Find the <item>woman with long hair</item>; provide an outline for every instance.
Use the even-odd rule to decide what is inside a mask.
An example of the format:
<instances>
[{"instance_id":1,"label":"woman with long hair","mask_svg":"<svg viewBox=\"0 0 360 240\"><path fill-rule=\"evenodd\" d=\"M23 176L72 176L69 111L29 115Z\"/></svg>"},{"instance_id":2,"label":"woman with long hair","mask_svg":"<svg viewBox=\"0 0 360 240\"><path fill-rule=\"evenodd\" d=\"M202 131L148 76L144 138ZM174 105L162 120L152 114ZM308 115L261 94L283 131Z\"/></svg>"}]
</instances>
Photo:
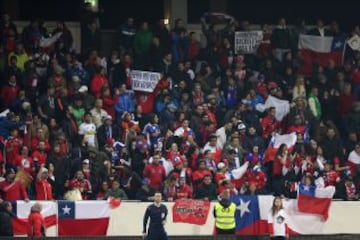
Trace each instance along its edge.
<instances>
[{"instance_id":1,"label":"woman with long hair","mask_svg":"<svg viewBox=\"0 0 360 240\"><path fill-rule=\"evenodd\" d=\"M278 196L274 198L273 203L268 216L268 229L271 239L276 240L288 239L288 235L289 231L287 224L287 216L283 208L282 199Z\"/></svg>"}]
</instances>

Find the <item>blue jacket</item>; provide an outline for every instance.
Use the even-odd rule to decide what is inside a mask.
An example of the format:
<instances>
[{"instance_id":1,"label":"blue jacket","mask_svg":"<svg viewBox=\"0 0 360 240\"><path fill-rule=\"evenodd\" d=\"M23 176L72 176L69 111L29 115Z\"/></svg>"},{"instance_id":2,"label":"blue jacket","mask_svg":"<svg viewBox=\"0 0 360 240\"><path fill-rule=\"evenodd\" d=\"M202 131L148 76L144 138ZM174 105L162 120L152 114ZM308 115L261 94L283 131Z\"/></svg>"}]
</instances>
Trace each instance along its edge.
<instances>
[{"instance_id":1,"label":"blue jacket","mask_svg":"<svg viewBox=\"0 0 360 240\"><path fill-rule=\"evenodd\" d=\"M135 101L133 92L129 91L123 93L121 93L115 106L115 109L117 113L121 114L125 112L134 112L135 105Z\"/></svg>"}]
</instances>

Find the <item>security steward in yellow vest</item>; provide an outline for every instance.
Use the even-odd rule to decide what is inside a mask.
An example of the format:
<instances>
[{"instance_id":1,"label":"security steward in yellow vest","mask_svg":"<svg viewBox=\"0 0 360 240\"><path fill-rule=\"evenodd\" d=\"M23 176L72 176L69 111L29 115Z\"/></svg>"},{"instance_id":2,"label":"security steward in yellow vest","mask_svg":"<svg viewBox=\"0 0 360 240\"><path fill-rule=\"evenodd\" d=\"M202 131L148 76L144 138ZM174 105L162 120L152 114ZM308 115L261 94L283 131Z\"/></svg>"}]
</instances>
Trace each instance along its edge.
<instances>
[{"instance_id":1,"label":"security steward in yellow vest","mask_svg":"<svg viewBox=\"0 0 360 240\"><path fill-rule=\"evenodd\" d=\"M230 195L229 191L225 190L225 191L221 193L221 198L215 205L213 213L214 214L216 230L218 235L224 235L235 234L236 223L235 220L236 205L229 200L230 196Z\"/></svg>"}]
</instances>

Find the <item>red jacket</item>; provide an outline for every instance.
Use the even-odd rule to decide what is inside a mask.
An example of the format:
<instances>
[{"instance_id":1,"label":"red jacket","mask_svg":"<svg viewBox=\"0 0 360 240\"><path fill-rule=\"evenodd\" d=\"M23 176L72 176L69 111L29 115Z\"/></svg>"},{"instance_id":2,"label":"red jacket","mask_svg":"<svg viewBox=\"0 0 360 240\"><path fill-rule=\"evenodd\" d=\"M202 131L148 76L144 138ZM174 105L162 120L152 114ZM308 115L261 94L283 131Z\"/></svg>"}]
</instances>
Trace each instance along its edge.
<instances>
[{"instance_id":1,"label":"red jacket","mask_svg":"<svg viewBox=\"0 0 360 240\"><path fill-rule=\"evenodd\" d=\"M52 191L52 187L50 183L45 179L41 180L37 180L36 185L36 199L39 200L53 200Z\"/></svg>"},{"instance_id":2,"label":"red jacket","mask_svg":"<svg viewBox=\"0 0 360 240\"><path fill-rule=\"evenodd\" d=\"M150 184L155 190L159 190L166 176L165 167L164 169L163 165L157 164L147 164L144 169L143 172L144 177L149 178L150 182Z\"/></svg>"},{"instance_id":3,"label":"red jacket","mask_svg":"<svg viewBox=\"0 0 360 240\"><path fill-rule=\"evenodd\" d=\"M264 138L268 138L272 133L280 128L280 122L277 121L274 116L273 116L269 114L262 120L261 124L263 129L263 133L262 134Z\"/></svg>"},{"instance_id":4,"label":"red jacket","mask_svg":"<svg viewBox=\"0 0 360 240\"><path fill-rule=\"evenodd\" d=\"M2 199L6 201L12 201L28 199L28 196L24 186L23 185L21 181L17 181L17 180L13 182L10 182L6 180L0 183L0 189L2 193Z\"/></svg>"},{"instance_id":5,"label":"red jacket","mask_svg":"<svg viewBox=\"0 0 360 240\"><path fill-rule=\"evenodd\" d=\"M116 103L115 99L110 96L104 96L103 99L103 109L111 116L112 116L113 120L115 117L115 111L114 107Z\"/></svg>"},{"instance_id":6,"label":"red jacket","mask_svg":"<svg viewBox=\"0 0 360 240\"><path fill-rule=\"evenodd\" d=\"M20 138L13 138L9 140L8 140L6 144L6 156L7 164L10 164L15 165L16 159L20 152L20 148L22 144Z\"/></svg>"},{"instance_id":7,"label":"red jacket","mask_svg":"<svg viewBox=\"0 0 360 240\"><path fill-rule=\"evenodd\" d=\"M45 222L43 217L40 212L31 212L28 218L28 236L31 237L38 237L43 236L43 233L45 229Z\"/></svg>"},{"instance_id":8,"label":"red jacket","mask_svg":"<svg viewBox=\"0 0 360 240\"><path fill-rule=\"evenodd\" d=\"M108 81L103 75L99 74L95 74L91 81L91 91L97 99L98 98L99 98L101 94L101 89L105 86L109 86Z\"/></svg>"},{"instance_id":9,"label":"red jacket","mask_svg":"<svg viewBox=\"0 0 360 240\"><path fill-rule=\"evenodd\" d=\"M246 174L245 172L246 182L247 180L249 187L251 184L255 184L256 188L259 190L263 189L265 187L267 179L265 173L262 171L251 171L247 170Z\"/></svg>"},{"instance_id":10,"label":"red jacket","mask_svg":"<svg viewBox=\"0 0 360 240\"><path fill-rule=\"evenodd\" d=\"M37 162L38 166L42 166L41 165L46 163L47 157L47 153L45 152L41 152L37 150L32 153L32 157L34 162Z\"/></svg>"},{"instance_id":11,"label":"red jacket","mask_svg":"<svg viewBox=\"0 0 360 240\"><path fill-rule=\"evenodd\" d=\"M176 189L176 199L188 198L192 198L192 191L189 185L185 184L186 185L180 186Z\"/></svg>"},{"instance_id":12,"label":"red jacket","mask_svg":"<svg viewBox=\"0 0 360 240\"><path fill-rule=\"evenodd\" d=\"M36 151L38 149L38 145L40 141L38 137L34 136L36 137L32 137L31 140L31 151ZM45 141L45 151L47 151L51 150L51 147L47 139L43 141Z\"/></svg>"},{"instance_id":13,"label":"red jacket","mask_svg":"<svg viewBox=\"0 0 360 240\"><path fill-rule=\"evenodd\" d=\"M2 87L1 92L0 98L3 100L3 103L5 107L10 107L17 96L20 89L18 85L13 86L9 84L6 84L6 85Z\"/></svg>"}]
</instances>

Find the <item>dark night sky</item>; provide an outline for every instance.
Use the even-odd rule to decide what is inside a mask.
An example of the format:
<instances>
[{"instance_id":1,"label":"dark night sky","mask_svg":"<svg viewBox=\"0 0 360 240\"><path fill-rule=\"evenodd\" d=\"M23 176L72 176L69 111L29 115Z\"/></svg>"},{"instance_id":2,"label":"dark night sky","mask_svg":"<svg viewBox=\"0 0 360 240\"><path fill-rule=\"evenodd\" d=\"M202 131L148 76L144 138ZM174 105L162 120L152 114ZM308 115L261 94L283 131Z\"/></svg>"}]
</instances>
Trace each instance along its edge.
<instances>
[{"instance_id":1,"label":"dark night sky","mask_svg":"<svg viewBox=\"0 0 360 240\"><path fill-rule=\"evenodd\" d=\"M358 8L352 6L352 4L346 4L335 1L328 1L326 4L315 0L311 1L287 0L289 1L279 0L275 1L257 0L228 0L228 13L240 20L246 19L253 23L276 23L278 18L283 16L287 19L289 23L294 23L303 17L307 23L312 24L317 18L321 18L328 22L334 19L338 20L343 27L348 26L348 28L359 23L358 12ZM163 17L163 0L99 0L101 8L105 10L102 20L102 25L106 28L113 28L125 20L127 16L132 16L139 21L146 20L153 22ZM21 19L27 19L41 18L47 20L54 20L58 19L67 20L79 20L79 14L83 0L38 0L34 1L24 0L19 0L20 7L19 11ZM197 22L202 13L209 10L209 0L188 0L188 18L189 22ZM47 11L42 10L47 8Z\"/></svg>"}]
</instances>

